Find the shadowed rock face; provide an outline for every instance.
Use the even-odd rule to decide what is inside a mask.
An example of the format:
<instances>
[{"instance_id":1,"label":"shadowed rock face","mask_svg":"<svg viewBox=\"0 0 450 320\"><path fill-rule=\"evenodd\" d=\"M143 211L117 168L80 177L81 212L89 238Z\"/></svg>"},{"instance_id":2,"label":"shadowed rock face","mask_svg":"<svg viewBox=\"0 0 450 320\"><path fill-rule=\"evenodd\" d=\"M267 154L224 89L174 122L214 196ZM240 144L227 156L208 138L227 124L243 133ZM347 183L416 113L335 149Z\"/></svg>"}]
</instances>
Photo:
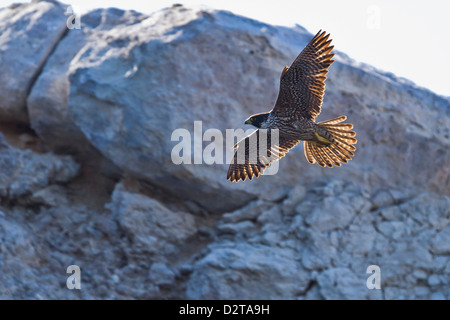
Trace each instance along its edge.
<instances>
[{"instance_id":1,"label":"shadowed rock face","mask_svg":"<svg viewBox=\"0 0 450 320\"><path fill-rule=\"evenodd\" d=\"M209 129L240 129L248 115L270 110L276 100L280 72L303 48L313 36L300 27L275 27L223 11L193 9L180 6L165 9L150 15L115 9L97 9L81 16L81 29L66 30L65 4L42 1L0 10L0 69L0 109L2 137L0 163L0 220L0 252L1 298L80 298L299 299L383 299L449 299L450 165L450 100L389 74L359 63L338 51L328 74L327 89L319 121L346 114L357 132L358 144L355 159L339 168L321 168L306 161L301 144L280 161L278 174L236 184L226 180L227 164L173 164L170 153L178 141L170 141L174 129L188 129L194 142L194 121L202 121L202 133ZM68 291L61 276L71 263L81 266L83 291ZM382 290L369 290L365 285L369 265L378 265L382 273ZM34 49L21 56L18 50L32 44ZM11 33L14 28L28 31ZM204 140L203 149L212 142ZM45 37L39 35L47 27Z\"/></svg>"}]
</instances>

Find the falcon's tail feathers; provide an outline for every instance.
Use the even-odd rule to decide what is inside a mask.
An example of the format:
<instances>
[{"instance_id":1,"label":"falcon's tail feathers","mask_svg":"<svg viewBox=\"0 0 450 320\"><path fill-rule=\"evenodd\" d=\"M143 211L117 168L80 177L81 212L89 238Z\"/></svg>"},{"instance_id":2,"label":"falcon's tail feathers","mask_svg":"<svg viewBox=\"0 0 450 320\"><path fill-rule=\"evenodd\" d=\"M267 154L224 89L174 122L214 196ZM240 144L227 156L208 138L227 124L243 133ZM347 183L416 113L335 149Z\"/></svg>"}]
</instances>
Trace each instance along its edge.
<instances>
[{"instance_id":1,"label":"falcon's tail feathers","mask_svg":"<svg viewBox=\"0 0 450 320\"><path fill-rule=\"evenodd\" d=\"M329 135L329 139L318 136L320 144L314 141L304 141L304 150L307 160L312 164L316 162L321 166L333 167L333 163L336 166L341 166L341 162L346 164L354 155L353 151L357 149L352 145L357 143L357 139L354 138L356 134L352 129L353 125L349 123L340 123L346 120L346 116L341 116L330 120L318 123L318 125L326 130Z\"/></svg>"}]
</instances>

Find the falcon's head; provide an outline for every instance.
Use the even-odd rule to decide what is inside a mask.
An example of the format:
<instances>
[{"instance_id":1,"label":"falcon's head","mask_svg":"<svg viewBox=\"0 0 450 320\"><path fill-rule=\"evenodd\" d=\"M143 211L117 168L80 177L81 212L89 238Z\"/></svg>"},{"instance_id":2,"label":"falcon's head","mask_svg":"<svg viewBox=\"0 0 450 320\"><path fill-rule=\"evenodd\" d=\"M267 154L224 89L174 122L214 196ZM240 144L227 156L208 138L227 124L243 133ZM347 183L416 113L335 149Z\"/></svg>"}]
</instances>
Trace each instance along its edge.
<instances>
[{"instance_id":1,"label":"falcon's head","mask_svg":"<svg viewBox=\"0 0 450 320\"><path fill-rule=\"evenodd\" d=\"M268 121L269 113L259 113L261 114L257 114L253 115L246 120L245 123L245 124L249 124L255 126L256 128L260 128L264 129L268 128Z\"/></svg>"}]
</instances>

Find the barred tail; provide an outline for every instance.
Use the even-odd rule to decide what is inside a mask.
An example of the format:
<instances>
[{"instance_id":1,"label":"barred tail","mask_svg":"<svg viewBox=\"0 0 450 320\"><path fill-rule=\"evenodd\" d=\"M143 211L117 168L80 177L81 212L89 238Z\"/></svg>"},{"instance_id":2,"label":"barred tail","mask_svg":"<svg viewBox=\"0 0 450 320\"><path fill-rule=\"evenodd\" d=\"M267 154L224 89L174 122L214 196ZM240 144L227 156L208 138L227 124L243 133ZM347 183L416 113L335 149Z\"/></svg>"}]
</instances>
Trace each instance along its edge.
<instances>
[{"instance_id":1,"label":"barred tail","mask_svg":"<svg viewBox=\"0 0 450 320\"><path fill-rule=\"evenodd\" d=\"M304 150L307 160L312 164L316 162L322 167L329 166L327 167L337 166L341 166L341 162L346 164L354 155L353 151L357 149L352 145L357 143L357 139L354 138L356 134L352 129L353 125L349 123L340 123L346 120L346 116L341 116L324 122L316 123L322 128L326 130L326 137L322 137L317 134L318 141L304 141Z\"/></svg>"}]
</instances>

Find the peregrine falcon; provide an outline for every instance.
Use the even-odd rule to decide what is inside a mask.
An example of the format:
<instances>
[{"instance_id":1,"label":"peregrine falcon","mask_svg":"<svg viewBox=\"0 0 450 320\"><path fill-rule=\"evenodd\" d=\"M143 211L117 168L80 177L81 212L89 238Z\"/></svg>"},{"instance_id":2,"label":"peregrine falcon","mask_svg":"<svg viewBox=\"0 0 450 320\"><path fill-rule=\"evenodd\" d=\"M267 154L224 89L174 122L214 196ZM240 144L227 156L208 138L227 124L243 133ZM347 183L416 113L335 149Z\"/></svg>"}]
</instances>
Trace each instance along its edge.
<instances>
[{"instance_id":1,"label":"peregrine falcon","mask_svg":"<svg viewBox=\"0 0 450 320\"><path fill-rule=\"evenodd\" d=\"M274 107L270 112L261 113L253 115L246 120L244 124L251 124L258 129L237 143L234 148L245 148L244 159L238 158L238 151L236 151L228 171L227 178L233 182L245 181L247 177L251 180L254 176L258 177L270 164L285 156L288 151L297 145L300 141L304 141L304 151L307 161L312 164L316 162L322 167L341 166L341 162L346 164L354 155L356 141L352 123L343 123L346 119L345 115L326 121L316 123L315 118L320 114L325 87L326 74L330 65L334 62L333 57L330 35L320 30L297 57L290 67L285 67L281 73L279 94ZM269 142L262 146L269 157L265 157L264 152L259 153L259 137L266 131L266 138L270 136L274 129L278 129L278 144L272 146ZM253 158L249 155L257 153L257 157Z\"/></svg>"}]
</instances>

